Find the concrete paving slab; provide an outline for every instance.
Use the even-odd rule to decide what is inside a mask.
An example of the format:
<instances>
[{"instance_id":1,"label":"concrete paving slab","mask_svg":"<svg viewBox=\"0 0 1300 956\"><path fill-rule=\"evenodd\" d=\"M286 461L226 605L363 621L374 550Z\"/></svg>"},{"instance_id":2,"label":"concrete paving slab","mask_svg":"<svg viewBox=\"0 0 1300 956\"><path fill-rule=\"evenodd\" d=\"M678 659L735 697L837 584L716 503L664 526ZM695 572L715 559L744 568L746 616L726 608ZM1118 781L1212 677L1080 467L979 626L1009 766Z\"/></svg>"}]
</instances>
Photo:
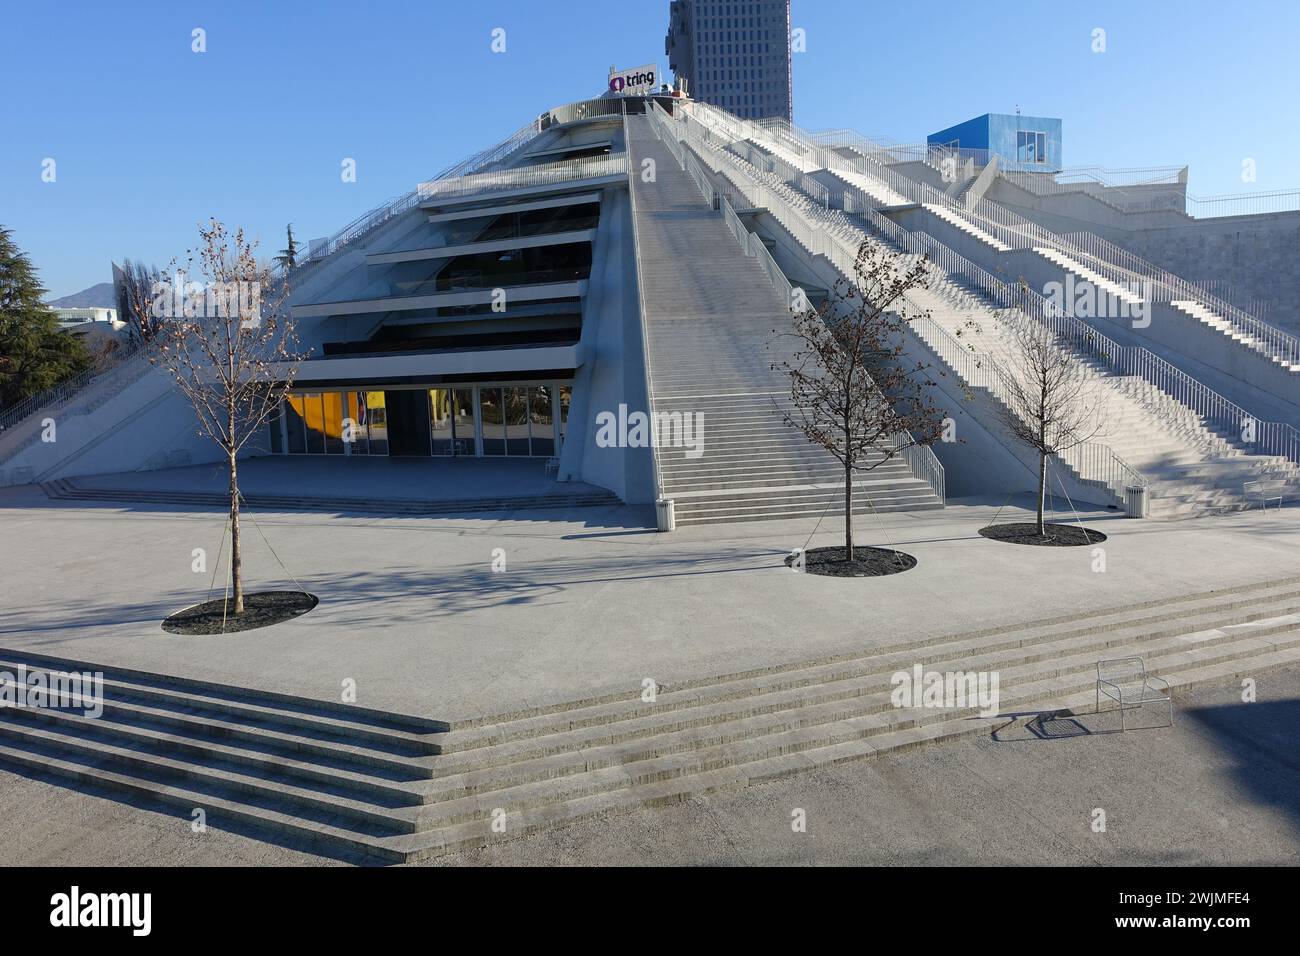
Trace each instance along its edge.
<instances>
[{"instance_id":1,"label":"concrete paving slab","mask_svg":"<svg viewBox=\"0 0 1300 956\"><path fill-rule=\"evenodd\" d=\"M297 513L263 514L245 524L245 568L249 588L293 587L293 578L322 598L317 610L277 627L221 637L180 637L162 632L158 623L168 614L207 597L224 525L223 515L172 508L80 506L42 501L23 488L0 494L0 646L337 701L354 680L358 704L454 721L612 691L639 692L646 677L660 684L877 646L906 638L951 635L985 627L1282 577L1300 570L1300 508L1175 522L1133 521L1102 512L1084 516L1111 536L1099 554L1088 548L1037 549L990 541L976 534L1002 502L956 502L944 512L901 513L857 520L859 542L901 547L919 558L916 570L886 578L840 580L793 573L783 562L793 548L836 544L841 522L784 521L687 528L667 535L638 530L621 508L594 520L582 510L453 518L365 517ZM1001 521L1024 519L1023 501L1002 510ZM206 549L206 571L192 571L195 548Z\"/></svg>"}]
</instances>

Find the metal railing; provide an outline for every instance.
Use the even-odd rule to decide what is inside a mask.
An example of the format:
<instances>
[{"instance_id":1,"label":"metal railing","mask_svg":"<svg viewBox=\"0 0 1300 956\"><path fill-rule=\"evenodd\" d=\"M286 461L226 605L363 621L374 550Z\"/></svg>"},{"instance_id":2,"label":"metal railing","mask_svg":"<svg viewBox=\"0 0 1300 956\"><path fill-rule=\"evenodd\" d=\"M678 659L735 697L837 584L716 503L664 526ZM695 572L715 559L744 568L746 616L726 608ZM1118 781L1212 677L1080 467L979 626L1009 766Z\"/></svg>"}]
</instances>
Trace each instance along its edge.
<instances>
[{"instance_id":1,"label":"metal railing","mask_svg":"<svg viewBox=\"0 0 1300 956\"><path fill-rule=\"evenodd\" d=\"M998 307L1020 312L1047 325L1064 342L1110 367L1115 374L1138 377L1171 401L1148 400L1148 407L1179 429L1189 427L1189 413L1229 434L1256 453L1276 455L1300 462L1300 439L1295 428L1285 423L1261 422L1230 401L1145 348L1121 346L1076 317L1066 315L1032 290L1010 285L923 233L911 233L878 212L868 197L847 189L841 203L909 253L927 256L945 276L958 275L988 296ZM813 207L800 209L775 189L760 185L761 173L752 169L746 174L740 159L691 127L685 119L685 138L694 149L702 149L719 158L718 171L742 193L746 193L744 179L750 179L754 202L768 208L794 238L812 254L827 256L844 275L856 251L856 238L846 234L842 227L817 228L807 218L832 215ZM736 170L741 176L726 175L728 167Z\"/></svg>"},{"instance_id":2,"label":"metal railing","mask_svg":"<svg viewBox=\"0 0 1300 956\"><path fill-rule=\"evenodd\" d=\"M1085 167L1052 174L1003 169L998 171L1004 181L1037 197L1085 195L1123 214L1163 210L1182 213L1185 202L1185 179L1178 178L1178 174L1187 172L1185 166L1176 171L1171 182L1169 167L1126 170L1104 170L1100 167ZM1135 182L1119 185L1102 179L1102 173L1118 177L1138 179L1145 175L1152 177L1150 182ZM1154 192L1148 188L1138 194L1131 191L1143 187L1155 187L1160 190ZM1078 177L1067 181L1065 176Z\"/></svg>"},{"instance_id":3,"label":"metal railing","mask_svg":"<svg viewBox=\"0 0 1300 956\"><path fill-rule=\"evenodd\" d=\"M1195 218L1216 218L1245 215L1300 211L1300 190L1288 189L1248 193L1228 194L1204 197L1187 196L1186 213Z\"/></svg>"},{"instance_id":4,"label":"metal railing","mask_svg":"<svg viewBox=\"0 0 1300 956\"><path fill-rule=\"evenodd\" d=\"M686 152L688 165L696 155L711 170L732 186L753 205L773 209L787 202L776 189L763 186L743 173L745 160L721 147L717 142L705 142L707 134L691 126L688 119L681 126L664 115L657 120L661 123L661 137L666 141L678 138L691 148ZM718 202L727 225L749 255L756 257L790 308L794 302L794 288L772 258L759 237L745 229L726 195L718 195ZM913 475L927 482L940 501L947 500L943 467L930 447L910 444L910 435L907 440L897 439L893 452L905 458ZM802 223L807 228L799 228L799 218L793 215L782 221L788 228L799 232L797 240L807 247L814 246L837 262L839 268L852 270L856 255L856 244L851 253L846 252L843 244L832 239L833 232ZM831 219L837 214L823 207L823 214Z\"/></svg>"},{"instance_id":5,"label":"metal railing","mask_svg":"<svg viewBox=\"0 0 1300 956\"><path fill-rule=\"evenodd\" d=\"M537 121L542 131L551 127L581 120L603 117L613 117L625 115L625 99L616 97L601 97L572 103L551 109L541 115Z\"/></svg>"},{"instance_id":6,"label":"metal railing","mask_svg":"<svg viewBox=\"0 0 1300 956\"><path fill-rule=\"evenodd\" d=\"M1152 303L1192 302L1199 305L1226 323L1247 340L1240 344L1250 349L1291 364L1300 364L1300 338L1249 314L1185 280L1094 234L1085 232L1057 235L1002 206L983 198L972 209L959 212L948 207L947 215L958 215L987 237L1013 250L1050 250L1071 260L1074 264L1148 297Z\"/></svg>"},{"instance_id":7,"label":"metal railing","mask_svg":"<svg viewBox=\"0 0 1300 956\"><path fill-rule=\"evenodd\" d=\"M1194 218L1210 218L1300 211L1300 189L1284 189L1198 197L1186 192L1188 166L1173 166L1114 169L1098 166L1066 167L1053 174L1002 170L1003 179L1038 196L1085 194L1123 213L1174 212ZM1156 192L1135 190L1161 186L1183 187Z\"/></svg>"},{"instance_id":8,"label":"metal railing","mask_svg":"<svg viewBox=\"0 0 1300 956\"><path fill-rule=\"evenodd\" d=\"M893 445L893 455L903 459L913 476L925 482L940 501L946 505L946 480L943 465L929 446L915 444L910 434L896 436L891 440Z\"/></svg>"},{"instance_id":9,"label":"metal railing","mask_svg":"<svg viewBox=\"0 0 1300 956\"><path fill-rule=\"evenodd\" d=\"M1128 487L1150 487L1146 477L1134 469L1114 452L1109 446L1097 443L1085 443L1053 452L1056 456L1086 481L1098 482L1104 485L1124 504L1126 497L1125 493Z\"/></svg>"},{"instance_id":10,"label":"metal railing","mask_svg":"<svg viewBox=\"0 0 1300 956\"><path fill-rule=\"evenodd\" d=\"M1270 354L1290 364L1300 365L1300 338L1245 312L1241 309L1176 275L1099 236L1084 232L1066 234L1062 239L1081 254L1081 264L1098 271L1115 282L1140 282L1149 289L1154 301L1171 303L1189 301L1200 305L1252 340L1255 350Z\"/></svg>"},{"instance_id":11,"label":"metal railing","mask_svg":"<svg viewBox=\"0 0 1300 956\"><path fill-rule=\"evenodd\" d=\"M641 262L642 255L639 231L637 227L638 218L633 164L628 162L628 186L633 252L641 335L642 354L645 377L647 401L653 402L654 391L644 296L645 285ZM664 497L664 487L657 443L651 442L652 473L656 502ZM622 113L623 135L625 147L630 157L632 145L626 111ZM655 123L651 118L649 125L654 128ZM647 115L653 110L647 108Z\"/></svg>"},{"instance_id":12,"label":"metal railing","mask_svg":"<svg viewBox=\"0 0 1300 956\"><path fill-rule=\"evenodd\" d=\"M1103 268L1098 271L1113 281L1124 283L1136 279L1133 266L1123 266L1115 258L1122 252L1127 262L1142 261L1137 257L1106 242L1095 236L1089 243L1094 251L1089 253L1064 238L985 198L970 209L924 183L913 181L894 172L884 162L870 159L869 142L851 143L852 137L838 133L834 137L860 151L861 159L851 161L821 146L808 134L780 119L755 124L724 115L715 125L731 127L740 138L767 137L779 125L782 141L803 142L810 151L803 154L830 171L855 173L874 179L909 201L939 207L947 217L959 217L969 226L1014 249L1050 248L1072 258L1088 254ZM1164 284L1171 287L1170 295L1201 303L1250 339L1244 346L1294 364L1300 360L1300 339L1229 304L1212 298L1183 279L1174 283L1165 278ZM719 111L695 103L694 110L711 110L711 122ZM1149 269L1159 271L1148 263L1143 263Z\"/></svg>"},{"instance_id":13,"label":"metal railing","mask_svg":"<svg viewBox=\"0 0 1300 956\"><path fill-rule=\"evenodd\" d=\"M459 198L580 180L618 176L627 173L627 156L623 153L567 160L551 163L472 174L453 179L432 181L419 184L417 191L420 201Z\"/></svg>"},{"instance_id":14,"label":"metal railing","mask_svg":"<svg viewBox=\"0 0 1300 956\"><path fill-rule=\"evenodd\" d=\"M621 112L621 100L597 98L557 107L532 120L502 140L447 167L428 182L458 179L506 159L552 126L594 116L617 115ZM362 237L384 223L418 205L421 199L418 189L393 198L365 213L310 250L297 261L291 273L319 261Z\"/></svg>"},{"instance_id":15,"label":"metal railing","mask_svg":"<svg viewBox=\"0 0 1300 956\"><path fill-rule=\"evenodd\" d=\"M0 434L6 432L25 419L44 409L66 402L98 380L107 377L136 359L144 361L144 351L140 341L136 339L127 344L123 344L109 353L99 355L88 368L50 388L0 411Z\"/></svg>"},{"instance_id":16,"label":"metal railing","mask_svg":"<svg viewBox=\"0 0 1300 956\"><path fill-rule=\"evenodd\" d=\"M917 162L926 164L942 172L945 162L952 162L963 168L969 162L979 169L988 164L993 153L989 149L962 147L955 144L886 142L877 137L869 138L847 129L826 129L806 132L809 139L821 146L849 148L866 156L875 162L887 165Z\"/></svg>"},{"instance_id":17,"label":"metal railing","mask_svg":"<svg viewBox=\"0 0 1300 956\"><path fill-rule=\"evenodd\" d=\"M419 205L420 199L418 189L393 198L365 213L342 228L323 242L309 248L306 254L298 259L293 269L287 272L300 282L303 274L299 271L328 257L342 248L353 243L388 221ZM459 177L509 156L541 132L539 120L533 120L503 140L446 168L435 177L433 181Z\"/></svg>"}]
</instances>

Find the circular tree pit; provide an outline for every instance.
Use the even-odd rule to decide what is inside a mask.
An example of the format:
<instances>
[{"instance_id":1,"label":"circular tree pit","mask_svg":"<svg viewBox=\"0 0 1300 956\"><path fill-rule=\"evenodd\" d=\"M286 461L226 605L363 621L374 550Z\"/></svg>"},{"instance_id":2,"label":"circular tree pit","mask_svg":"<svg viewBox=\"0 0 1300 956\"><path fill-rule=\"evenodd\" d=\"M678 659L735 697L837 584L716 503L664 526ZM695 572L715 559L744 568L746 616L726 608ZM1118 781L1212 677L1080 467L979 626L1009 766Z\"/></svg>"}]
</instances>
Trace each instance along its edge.
<instances>
[{"instance_id":1,"label":"circular tree pit","mask_svg":"<svg viewBox=\"0 0 1300 956\"><path fill-rule=\"evenodd\" d=\"M244 594L245 611L237 616L233 610L233 599L220 599L209 601L187 608L168 617L162 623L162 629L169 633L187 635L210 635L239 632L270 626L305 614L319 603L315 595L299 591L271 591Z\"/></svg>"},{"instance_id":2,"label":"circular tree pit","mask_svg":"<svg viewBox=\"0 0 1300 956\"><path fill-rule=\"evenodd\" d=\"M1077 526L1055 523L1045 523L1044 528L1045 534L1039 535L1037 524L1033 522L1025 522L990 526L980 529L980 535L993 540L1025 545L1056 547L1073 547L1094 544L1107 540L1107 536L1098 531Z\"/></svg>"},{"instance_id":3,"label":"circular tree pit","mask_svg":"<svg viewBox=\"0 0 1300 956\"><path fill-rule=\"evenodd\" d=\"M917 564L917 558L904 552L881 548L859 546L854 548L854 561L845 561L845 550L843 546L812 548L804 552L804 572L811 574L841 577L869 577L890 575L913 569ZM793 566L794 556L786 560L787 565Z\"/></svg>"}]
</instances>

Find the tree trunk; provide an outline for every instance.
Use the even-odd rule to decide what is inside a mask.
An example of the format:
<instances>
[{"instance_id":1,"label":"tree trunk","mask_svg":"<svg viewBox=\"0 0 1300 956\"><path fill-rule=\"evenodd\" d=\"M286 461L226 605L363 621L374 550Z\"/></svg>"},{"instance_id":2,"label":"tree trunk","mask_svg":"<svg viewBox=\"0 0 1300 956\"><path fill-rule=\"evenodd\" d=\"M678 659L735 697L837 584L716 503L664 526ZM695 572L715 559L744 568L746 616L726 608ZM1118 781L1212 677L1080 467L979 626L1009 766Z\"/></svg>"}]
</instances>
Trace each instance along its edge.
<instances>
[{"instance_id":1,"label":"tree trunk","mask_svg":"<svg viewBox=\"0 0 1300 956\"><path fill-rule=\"evenodd\" d=\"M1040 451L1040 463L1037 502L1037 530L1040 537L1045 537L1044 513L1047 469L1047 454Z\"/></svg>"},{"instance_id":2,"label":"tree trunk","mask_svg":"<svg viewBox=\"0 0 1300 956\"><path fill-rule=\"evenodd\" d=\"M854 559L853 522L853 502L852 469L851 464L845 463L845 560L851 563Z\"/></svg>"},{"instance_id":3,"label":"tree trunk","mask_svg":"<svg viewBox=\"0 0 1300 956\"><path fill-rule=\"evenodd\" d=\"M231 507L230 513L231 521L231 570L233 589L233 613L237 615L244 613L244 599L242 579L242 567L239 518L239 496L237 482L236 455L231 454L229 458Z\"/></svg>"}]
</instances>

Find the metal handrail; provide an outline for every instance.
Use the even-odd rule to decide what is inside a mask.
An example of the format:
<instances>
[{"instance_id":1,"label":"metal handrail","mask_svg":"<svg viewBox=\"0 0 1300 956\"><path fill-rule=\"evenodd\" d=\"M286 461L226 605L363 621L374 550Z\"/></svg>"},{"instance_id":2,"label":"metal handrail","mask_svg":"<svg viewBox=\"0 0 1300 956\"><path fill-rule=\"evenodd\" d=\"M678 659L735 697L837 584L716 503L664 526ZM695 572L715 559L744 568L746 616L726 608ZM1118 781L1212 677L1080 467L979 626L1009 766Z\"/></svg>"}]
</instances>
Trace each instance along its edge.
<instances>
[{"instance_id":1,"label":"metal handrail","mask_svg":"<svg viewBox=\"0 0 1300 956\"><path fill-rule=\"evenodd\" d=\"M1202 196L1193 195L1185 190L1188 167L1149 167L1118 169L1096 166L1066 167L1051 175L1002 170L1003 178L1039 196L1083 193L1126 214L1167 211L1194 218L1216 218L1239 215L1253 215L1300 210L1300 189L1293 188ZM1137 187L1181 184L1184 188L1154 195L1147 193L1134 195L1125 191Z\"/></svg>"},{"instance_id":2,"label":"metal handrail","mask_svg":"<svg viewBox=\"0 0 1300 956\"><path fill-rule=\"evenodd\" d=\"M692 141L693 130L684 132L671 123L665 122L663 134L671 139L681 135L683 143L691 147L687 155L692 158L698 155L705 163L757 206L762 205L770 207L781 201L775 191L722 172L722 165L716 167L707 160L712 157L726 160L734 165L744 163L741 158L722 149L715 143L710 144L711 150L702 153L696 148L699 144ZM787 304L793 304L793 287L773 260L759 237L745 229L727 197L723 195L717 198L728 226L749 254L759 259L776 288L785 295ZM900 449L896 443L894 453L901 453L906 457L913 474L925 480L940 501L947 500L943 466L929 446L911 444L910 435L905 442L896 436L898 442L905 446ZM812 241L816 230L809 230L804 239ZM836 249L830 247L823 250L833 256ZM664 122L667 118L665 113L659 121ZM757 189L746 189L753 184Z\"/></svg>"},{"instance_id":3,"label":"metal handrail","mask_svg":"<svg viewBox=\"0 0 1300 956\"><path fill-rule=\"evenodd\" d=\"M461 178L507 158L552 126L595 115L618 115L620 100L597 98L573 103L550 110L529 122L504 139L445 168L428 183ZM367 234L380 225L419 204L419 189L393 198L358 217L297 261L292 272L318 261Z\"/></svg>"},{"instance_id":4,"label":"metal handrail","mask_svg":"<svg viewBox=\"0 0 1300 956\"><path fill-rule=\"evenodd\" d=\"M1048 324L1058 336L1110 365L1117 374L1138 377L1157 388L1170 400L1152 410L1185 429L1188 413L1224 423L1225 429L1236 435L1247 425L1254 429L1257 453L1280 455L1295 461L1300 460L1300 443L1295 429L1285 423L1259 422L1238 406L1142 347L1122 347L1075 317L1063 315L1033 291L1014 288L921 233L913 249L933 255L940 246L946 258L942 265L949 269L958 267L1003 306L1013 308ZM762 185L762 173L756 169L744 170L745 160L724 149L707 132L698 131L684 118L683 139L702 157L720 160L714 168L751 202L769 209L810 253L836 259L838 252L847 258L847 251L835 247L848 244L841 229L815 226L802 218L812 210L795 211L772 187ZM860 213L872 217L892 238L906 240L911 234L877 212L869 201L860 201ZM1126 479L1135 483L1140 474L1111 451L1125 471ZM727 168L739 170L739 176L728 175Z\"/></svg>"},{"instance_id":5,"label":"metal handrail","mask_svg":"<svg viewBox=\"0 0 1300 956\"><path fill-rule=\"evenodd\" d=\"M513 189L621 175L627 172L628 167L626 154L619 153L610 155L564 160L551 163L472 174L452 179L420 183L417 192L421 201L470 196Z\"/></svg>"},{"instance_id":6,"label":"metal handrail","mask_svg":"<svg viewBox=\"0 0 1300 956\"><path fill-rule=\"evenodd\" d=\"M818 144L807 134L782 119L766 121L759 125L729 117L719 122L739 129L742 137L763 136L779 126L784 138L798 140L814 152L814 159L833 172L854 172L881 181L893 191L913 202L939 207L949 215L959 216L968 224L1015 249L1048 247L1068 256L1088 254L1061 237L1005 208L983 199L971 209L924 183L906 179L878 162L873 169L867 154L858 162L850 161ZM1177 283L1169 283L1186 299L1204 304L1254 341L1243 344L1254 350L1278 357L1290 363L1300 362L1300 339L1229 304L1216 300L1180 278ZM715 108L694 104L696 110L712 110L711 118L717 117ZM1109 268L1123 268L1116 264L1102 259ZM1116 281L1126 281L1131 276L1122 276Z\"/></svg>"},{"instance_id":7,"label":"metal handrail","mask_svg":"<svg viewBox=\"0 0 1300 956\"><path fill-rule=\"evenodd\" d=\"M643 272L641 266L641 246L637 220L637 208L633 164L629 161L627 168L631 231L641 335L642 352L648 402L653 402L654 392L644 295L645 289ZM652 473L656 502L664 497L664 487L657 443L651 442ZM622 120L625 149L631 155L631 141L626 110L622 109Z\"/></svg>"},{"instance_id":8,"label":"metal handrail","mask_svg":"<svg viewBox=\"0 0 1300 956\"><path fill-rule=\"evenodd\" d=\"M90 367L46 390L23 400L0 412L0 433L9 430L23 420L41 410L64 402L99 379L126 365L130 360L142 357L142 342L134 338L129 344L119 346L111 352L99 355Z\"/></svg>"}]
</instances>

